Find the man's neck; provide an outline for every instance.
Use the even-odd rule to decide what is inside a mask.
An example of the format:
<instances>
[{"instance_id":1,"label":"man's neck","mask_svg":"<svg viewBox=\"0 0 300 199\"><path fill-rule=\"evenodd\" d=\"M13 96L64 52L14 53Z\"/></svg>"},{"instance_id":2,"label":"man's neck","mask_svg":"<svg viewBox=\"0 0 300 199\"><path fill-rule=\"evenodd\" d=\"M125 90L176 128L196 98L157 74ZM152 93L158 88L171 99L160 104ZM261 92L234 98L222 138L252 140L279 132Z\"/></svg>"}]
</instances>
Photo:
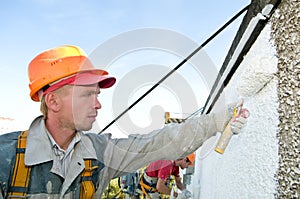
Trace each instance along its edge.
<instances>
[{"instance_id":1,"label":"man's neck","mask_svg":"<svg viewBox=\"0 0 300 199\"><path fill-rule=\"evenodd\" d=\"M75 130L71 130L67 128L62 128L64 127L59 126L57 122L56 123L50 122L52 121L48 119L45 121L45 125L48 131L51 135L59 147L65 150L67 149L69 145L72 141L76 134L76 132Z\"/></svg>"}]
</instances>

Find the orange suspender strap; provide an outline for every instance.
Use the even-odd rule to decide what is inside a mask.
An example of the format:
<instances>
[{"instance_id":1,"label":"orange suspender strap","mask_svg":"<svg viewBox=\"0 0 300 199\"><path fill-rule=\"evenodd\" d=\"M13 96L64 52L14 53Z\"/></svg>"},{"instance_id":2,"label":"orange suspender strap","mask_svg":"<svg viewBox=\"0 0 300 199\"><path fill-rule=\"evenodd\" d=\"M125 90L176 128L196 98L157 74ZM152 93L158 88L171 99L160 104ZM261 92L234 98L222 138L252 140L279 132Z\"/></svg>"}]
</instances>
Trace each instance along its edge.
<instances>
[{"instance_id":1,"label":"orange suspender strap","mask_svg":"<svg viewBox=\"0 0 300 199\"><path fill-rule=\"evenodd\" d=\"M92 166L92 160L90 159L86 159L85 161L84 159L85 167L85 168L81 175L82 177L81 187L80 194L80 199L91 199L93 196L95 192L95 188L93 183L92 180L92 174L93 170L98 168L98 166Z\"/></svg>"},{"instance_id":2,"label":"orange suspender strap","mask_svg":"<svg viewBox=\"0 0 300 199\"><path fill-rule=\"evenodd\" d=\"M25 165L24 160L25 151L26 147L26 140L28 133L28 131L24 131L19 135L18 140L16 152L16 158L13 172L11 184L10 191L8 194L9 198L25 198L26 195L29 182L30 176L31 167Z\"/></svg>"},{"instance_id":3,"label":"orange suspender strap","mask_svg":"<svg viewBox=\"0 0 300 199\"><path fill-rule=\"evenodd\" d=\"M141 181L140 183L142 191L146 197L147 199L151 199L149 195L146 191L145 188L145 184Z\"/></svg>"},{"instance_id":4,"label":"orange suspender strap","mask_svg":"<svg viewBox=\"0 0 300 199\"><path fill-rule=\"evenodd\" d=\"M151 198L148 193L147 191L156 192L157 192L157 189L150 186L144 183L143 178L143 176L141 176L140 181L141 188L143 192L147 199L151 199Z\"/></svg>"}]
</instances>

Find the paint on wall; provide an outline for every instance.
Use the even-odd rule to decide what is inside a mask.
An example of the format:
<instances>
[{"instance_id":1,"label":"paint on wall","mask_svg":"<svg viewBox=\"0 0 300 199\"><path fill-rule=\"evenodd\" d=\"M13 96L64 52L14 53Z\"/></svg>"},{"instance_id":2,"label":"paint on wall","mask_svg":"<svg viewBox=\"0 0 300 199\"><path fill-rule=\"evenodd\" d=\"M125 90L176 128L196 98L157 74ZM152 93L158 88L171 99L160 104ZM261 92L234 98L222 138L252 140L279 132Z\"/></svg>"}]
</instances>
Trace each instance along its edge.
<instances>
[{"instance_id":1,"label":"paint on wall","mask_svg":"<svg viewBox=\"0 0 300 199\"><path fill-rule=\"evenodd\" d=\"M276 172L278 168L278 140L276 136L279 122L278 115L277 79L275 75L277 68L277 59L274 44L270 37L271 31L271 25L267 24L240 65L212 111L216 112L221 103L228 103L236 101L242 96L244 99L244 107L249 109L251 115L246 126L239 135L234 136L223 155L217 153L213 150L220 134L209 139L197 152L195 170L191 185L189 189L193 191L194 198L208 199L217 198L215 199L258 198L274 198L277 184L275 177Z\"/></svg>"}]
</instances>

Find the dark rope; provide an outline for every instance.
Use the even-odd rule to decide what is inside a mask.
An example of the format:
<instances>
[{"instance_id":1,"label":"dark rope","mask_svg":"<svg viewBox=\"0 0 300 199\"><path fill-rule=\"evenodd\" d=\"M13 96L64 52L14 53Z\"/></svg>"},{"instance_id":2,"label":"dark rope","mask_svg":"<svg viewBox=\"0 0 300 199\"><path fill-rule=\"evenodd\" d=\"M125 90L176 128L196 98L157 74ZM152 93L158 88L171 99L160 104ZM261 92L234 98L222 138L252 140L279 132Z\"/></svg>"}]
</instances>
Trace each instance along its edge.
<instances>
[{"instance_id":1,"label":"dark rope","mask_svg":"<svg viewBox=\"0 0 300 199\"><path fill-rule=\"evenodd\" d=\"M249 5L248 5L241 10L228 21L212 35L198 47L189 55L184 59L175 67L166 75L154 85L140 97L134 102L126 109L113 120L104 128L98 133L100 134L103 132L120 118L133 107L146 96L151 92L158 86L173 73L184 64L198 52L205 46L214 38L228 26L234 21L243 13L248 9Z\"/></svg>"}]
</instances>

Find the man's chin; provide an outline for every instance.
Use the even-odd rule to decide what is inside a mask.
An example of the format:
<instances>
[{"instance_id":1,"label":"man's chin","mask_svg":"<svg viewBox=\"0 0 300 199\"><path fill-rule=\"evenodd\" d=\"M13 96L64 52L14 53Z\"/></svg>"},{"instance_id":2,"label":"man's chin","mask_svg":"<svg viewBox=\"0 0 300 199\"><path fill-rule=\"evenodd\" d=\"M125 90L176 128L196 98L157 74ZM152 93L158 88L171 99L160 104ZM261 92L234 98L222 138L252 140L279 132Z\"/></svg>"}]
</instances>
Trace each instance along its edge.
<instances>
[{"instance_id":1,"label":"man's chin","mask_svg":"<svg viewBox=\"0 0 300 199\"><path fill-rule=\"evenodd\" d=\"M92 123L91 125L85 126L78 126L78 127L77 129L76 127L77 131L88 131L92 129Z\"/></svg>"}]
</instances>

